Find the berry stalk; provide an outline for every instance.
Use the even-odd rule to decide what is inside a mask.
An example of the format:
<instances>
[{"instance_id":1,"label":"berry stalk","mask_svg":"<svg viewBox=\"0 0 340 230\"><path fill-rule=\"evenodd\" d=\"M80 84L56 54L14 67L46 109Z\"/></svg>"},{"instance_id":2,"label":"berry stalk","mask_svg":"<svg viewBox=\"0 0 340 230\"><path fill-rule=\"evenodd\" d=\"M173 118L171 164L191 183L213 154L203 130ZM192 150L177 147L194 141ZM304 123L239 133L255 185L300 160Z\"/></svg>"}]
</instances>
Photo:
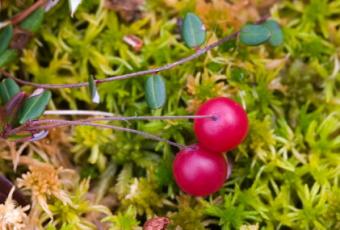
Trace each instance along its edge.
<instances>
[{"instance_id":1,"label":"berry stalk","mask_svg":"<svg viewBox=\"0 0 340 230\"><path fill-rule=\"evenodd\" d=\"M182 149L186 147L185 145L179 144L175 142L162 138L158 136L141 131L129 128L119 126L102 124L94 123L88 120L71 121L63 120L43 120L39 121L33 121L27 126L19 130L22 131L36 132L38 131L50 129L65 126L89 126L96 127L113 129L119 131L123 131L140 135L146 138L162 142L164 142L177 148Z\"/></svg>"}]
</instances>

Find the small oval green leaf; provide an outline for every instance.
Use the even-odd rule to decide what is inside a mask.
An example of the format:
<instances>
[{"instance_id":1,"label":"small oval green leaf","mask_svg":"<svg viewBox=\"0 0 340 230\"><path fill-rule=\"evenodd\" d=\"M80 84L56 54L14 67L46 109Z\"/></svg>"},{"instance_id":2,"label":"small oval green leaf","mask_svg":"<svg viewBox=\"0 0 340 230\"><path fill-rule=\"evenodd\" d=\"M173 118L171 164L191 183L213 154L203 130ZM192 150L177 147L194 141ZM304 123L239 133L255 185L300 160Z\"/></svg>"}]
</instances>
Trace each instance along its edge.
<instances>
[{"instance_id":1,"label":"small oval green leaf","mask_svg":"<svg viewBox=\"0 0 340 230\"><path fill-rule=\"evenodd\" d=\"M11 79L5 79L1 82L0 87L0 95L1 101L4 105L5 104L9 101L16 95L20 92L20 88L19 87L15 81Z\"/></svg>"},{"instance_id":2,"label":"small oval green leaf","mask_svg":"<svg viewBox=\"0 0 340 230\"><path fill-rule=\"evenodd\" d=\"M254 46L261 44L265 42L270 38L271 34L269 30L266 26L260 25L248 24L244 26L243 26L241 30L240 31L240 41L243 43L247 45Z\"/></svg>"},{"instance_id":3,"label":"small oval green leaf","mask_svg":"<svg viewBox=\"0 0 340 230\"><path fill-rule=\"evenodd\" d=\"M9 64L17 59L18 55L17 51L13 49L9 49L5 50L1 55L0 53L0 67L3 67L7 65L8 64Z\"/></svg>"},{"instance_id":4,"label":"small oval green leaf","mask_svg":"<svg viewBox=\"0 0 340 230\"><path fill-rule=\"evenodd\" d=\"M0 31L0 54L2 54L8 47L13 36L13 29L12 25L8 25L10 26L7 26L1 30Z\"/></svg>"},{"instance_id":5,"label":"small oval green leaf","mask_svg":"<svg viewBox=\"0 0 340 230\"><path fill-rule=\"evenodd\" d=\"M163 106L166 100L166 88L165 83L163 77L159 75L154 75L156 76L151 76L147 78L145 85L145 88L146 100L148 104L151 109L155 109L159 108Z\"/></svg>"},{"instance_id":6,"label":"small oval green leaf","mask_svg":"<svg viewBox=\"0 0 340 230\"><path fill-rule=\"evenodd\" d=\"M97 105L100 101L100 97L96 87L96 84L94 80L93 76L90 75L88 81L89 84L88 85L91 98L93 103L97 103Z\"/></svg>"},{"instance_id":7,"label":"small oval green leaf","mask_svg":"<svg viewBox=\"0 0 340 230\"><path fill-rule=\"evenodd\" d=\"M22 22L21 22L20 26L21 28L31 32L37 32L41 25L44 17L45 11L43 8L39 8L30 15Z\"/></svg>"},{"instance_id":8,"label":"small oval green leaf","mask_svg":"<svg viewBox=\"0 0 340 230\"><path fill-rule=\"evenodd\" d=\"M32 96L31 96L25 100L18 114L18 119L20 124L23 124L30 120L33 120L38 118L43 114L48 103L51 97L51 92L49 91L44 91L36 95Z\"/></svg>"},{"instance_id":9,"label":"small oval green leaf","mask_svg":"<svg viewBox=\"0 0 340 230\"><path fill-rule=\"evenodd\" d=\"M263 23L264 26L271 32L271 36L269 40L269 43L273 46L278 46L282 44L284 39L283 33L279 24L275 21L271 19Z\"/></svg>"},{"instance_id":10,"label":"small oval green leaf","mask_svg":"<svg viewBox=\"0 0 340 230\"><path fill-rule=\"evenodd\" d=\"M203 44L205 40L206 34L205 28L204 25L198 16L193 13L187 13L183 21L182 29L181 34L182 32L182 37L187 46L193 48L197 47Z\"/></svg>"}]
</instances>

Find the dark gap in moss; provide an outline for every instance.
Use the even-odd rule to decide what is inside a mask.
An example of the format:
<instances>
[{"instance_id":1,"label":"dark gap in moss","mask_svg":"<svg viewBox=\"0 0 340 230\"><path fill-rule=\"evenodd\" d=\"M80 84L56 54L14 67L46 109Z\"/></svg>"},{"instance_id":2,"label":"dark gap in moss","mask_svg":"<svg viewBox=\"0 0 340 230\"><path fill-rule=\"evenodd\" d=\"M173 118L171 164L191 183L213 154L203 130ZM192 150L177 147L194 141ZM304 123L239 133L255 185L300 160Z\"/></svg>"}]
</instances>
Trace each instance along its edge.
<instances>
[{"instance_id":1,"label":"dark gap in moss","mask_svg":"<svg viewBox=\"0 0 340 230\"><path fill-rule=\"evenodd\" d=\"M240 187L243 189L247 189L251 187L253 185L254 179L252 178L244 178L244 179L241 183Z\"/></svg>"},{"instance_id":2,"label":"dark gap in moss","mask_svg":"<svg viewBox=\"0 0 340 230\"><path fill-rule=\"evenodd\" d=\"M146 214L142 214L144 215L138 215L137 219L141 222L139 223L145 223L146 222L148 218L147 218Z\"/></svg>"},{"instance_id":3,"label":"dark gap in moss","mask_svg":"<svg viewBox=\"0 0 340 230\"><path fill-rule=\"evenodd\" d=\"M56 102L58 105L58 109L69 109L69 104L64 98L60 97L52 97L55 104Z\"/></svg>"},{"instance_id":4,"label":"dark gap in moss","mask_svg":"<svg viewBox=\"0 0 340 230\"><path fill-rule=\"evenodd\" d=\"M210 225L206 226L206 229L215 230L221 230L221 226L220 226L216 224L208 224Z\"/></svg>"},{"instance_id":5,"label":"dark gap in moss","mask_svg":"<svg viewBox=\"0 0 340 230\"><path fill-rule=\"evenodd\" d=\"M308 187L311 188L315 182L315 181L312 175L308 173L304 174L304 175L300 177L303 184L307 184Z\"/></svg>"},{"instance_id":6,"label":"dark gap in moss","mask_svg":"<svg viewBox=\"0 0 340 230\"><path fill-rule=\"evenodd\" d=\"M81 23L77 23L75 27L75 29L79 30L77 31L86 30L88 28L89 24L87 21L82 21Z\"/></svg>"},{"instance_id":7,"label":"dark gap in moss","mask_svg":"<svg viewBox=\"0 0 340 230\"><path fill-rule=\"evenodd\" d=\"M76 100L77 108L80 110L88 110L89 108L89 104L85 101L80 100Z\"/></svg>"},{"instance_id":8,"label":"dark gap in moss","mask_svg":"<svg viewBox=\"0 0 340 230\"><path fill-rule=\"evenodd\" d=\"M37 55L36 57L38 62L39 62L40 66L44 68L48 68L50 64L51 60L52 60L54 55L53 54L49 48L49 45L42 39L40 39L40 41L41 45L37 46L38 48L37 53L36 51Z\"/></svg>"},{"instance_id":9,"label":"dark gap in moss","mask_svg":"<svg viewBox=\"0 0 340 230\"><path fill-rule=\"evenodd\" d=\"M292 187L290 191L291 191L290 195L291 194L292 201L295 206L295 208L300 209L304 208L303 207L303 205L300 198L299 197L296 190L293 188Z\"/></svg>"},{"instance_id":10,"label":"dark gap in moss","mask_svg":"<svg viewBox=\"0 0 340 230\"><path fill-rule=\"evenodd\" d=\"M57 71L57 75L61 77L70 76L72 75L72 72L68 69L58 69Z\"/></svg>"}]
</instances>

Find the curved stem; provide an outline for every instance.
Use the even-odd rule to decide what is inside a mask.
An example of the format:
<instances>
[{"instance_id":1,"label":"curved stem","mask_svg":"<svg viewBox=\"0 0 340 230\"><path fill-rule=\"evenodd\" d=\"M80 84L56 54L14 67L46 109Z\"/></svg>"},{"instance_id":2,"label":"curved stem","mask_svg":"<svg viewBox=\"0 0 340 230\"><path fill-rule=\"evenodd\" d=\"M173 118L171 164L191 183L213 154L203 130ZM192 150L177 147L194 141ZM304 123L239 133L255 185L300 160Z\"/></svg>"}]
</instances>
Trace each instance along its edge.
<instances>
[{"instance_id":1,"label":"curved stem","mask_svg":"<svg viewBox=\"0 0 340 230\"><path fill-rule=\"evenodd\" d=\"M204 54L210 50L236 37L239 32L235 32L202 48L199 49L193 54L178 60L172 63L164 65L163 66L147 70L144 70L126 74L114 76L109 77L105 79L99 79L95 80L96 85L97 84L119 80L122 80L151 74L155 74L162 71L168 70L185 63L197 58ZM21 84L28 85L35 87L48 89L67 88L77 88L81 87L88 86L88 82L77 83L73 84L44 84L34 83L16 78L9 73L2 69L0 69L0 73L1 73L6 77L11 78Z\"/></svg>"},{"instance_id":2,"label":"curved stem","mask_svg":"<svg viewBox=\"0 0 340 230\"><path fill-rule=\"evenodd\" d=\"M197 119L212 118L215 116L211 115L190 115L170 116L172 115L166 116L125 116L127 117L121 116L116 116L112 113L99 111L94 111L74 110L48 110L44 112L44 115L78 115L99 116L103 116L106 118L98 118L92 119L97 121L104 120L117 120L121 121L132 120L169 120L188 119ZM44 120L39 120L42 121Z\"/></svg>"},{"instance_id":3,"label":"curved stem","mask_svg":"<svg viewBox=\"0 0 340 230\"><path fill-rule=\"evenodd\" d=\"M13 24L14 25L19 23L26 18L31 14L37 9L42 6L46 3L46 0L39 0L37 1L29 7L24 10L16 15L12 18L10 20L11 24Z\"/></svg>"},{"instance_id":4,"label":"curved stem","mask_svg":"<svg viewBox=\"0 0 340 230\"><path fill-rule=\"evenodd\" d=\"M167 143L168 144L176 147L180 149L182 149L186 147L185 145L179 144L166 139L164 139L158 136L141 131L129 128L112 125L101 124L93 123L86 121L71 121L59 120L55 120L52 125L39 126L37 127L27 128L28 131L33 131L49 129L64 126L89 126L96 127L113 129L119 131L123 131L132 133L140 135L146 138L158 141Z\"/></svg>"},{"instance_id":5,"label":"curved stem","mask_svg":"<svg viewBox=\"0 0 340 230\"><path fill-rule=\"evenodd\" d=\"M115 114L107 112L98 111L92 110L93 111L89 110L46 110L44 113L44 115L68 115L72 116L72 115L97 116L106 116L108 117L115 116Z\"/></svg>"}]
</instances>

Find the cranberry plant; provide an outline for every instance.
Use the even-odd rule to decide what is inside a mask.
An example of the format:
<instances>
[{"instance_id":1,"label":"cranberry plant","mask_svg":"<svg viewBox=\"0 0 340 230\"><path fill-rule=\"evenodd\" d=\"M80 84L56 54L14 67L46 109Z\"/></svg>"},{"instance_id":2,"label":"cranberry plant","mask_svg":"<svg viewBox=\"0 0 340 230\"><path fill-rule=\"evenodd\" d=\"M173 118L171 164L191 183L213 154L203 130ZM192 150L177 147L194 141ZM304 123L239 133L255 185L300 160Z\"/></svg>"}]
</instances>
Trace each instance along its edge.
<instances>
[{"instance_id":1,"label":"cranberry plant","mask_svg":"<svg viewBox=\"0 0 340 230\"><path fill-rule=\"evenodd\" d=\"M302 184L294 184L298 198L288 205L294 205L302 199L303 209L296 209L293 218L288 214L281 220L280 205L274 205L289 195L287 181L275 173L283 169L287 178L302 164L297 178L302 177L304 172L313 169L311 162L319 160L321 156L304 154L306 150L325 152L331 156L338 145L338 137L331 141L336 134L338 113L325 114L328 108L317 108L317 99L313 99L314 81L295 79L306 67L296 59L310 48L317 59L310 64L316 72L328 76L318 61L333 50L317 48L312 45L299 51L289 26L283 46L283 33L277 21L266 14L237 28L224 28L220 31L207 27L198 13L182 6L177 22L170 19L175 15L171 12L159 25L146 16L130 24L120 25L125 16L113 2L82 3L78 12L74 11L79 4L70 1L70 9L75 18L69 16L65 4L51 1L39 1L1 23L0 71L4 79L0 84L0 137L13 147L42 145L39 143L62 143L63 138L53 140L53 132L63 132L62 127L74 126L70 152L75 153L72 163L79 166L81 177L99 179L93 189L97 203L112 193L120 200L119 214L113 216L103 207L97 208L108 217L104 219L125 229L132 229L144 214L150 219L155 214L162 215L172 201L179 205L176 213L168 213L173 226L187 226L183 217L188 217L195 229L202 229L201 219L219 220L224 229L237 228L248 223L259 223L268 226L280 225L292 227L301 226L320 226L326 219L315 218L301 223L309 203L317 205L317 198L307 195L321 192L326 188L314 183L312 189ZM60 190L48 192L56 199L52 209L46 208L49 197L38 203L49 217L62 218L63 208L85 199L68 199L61 185ZM14 167L31 160L33 154L55 166L61 166L35 147L34 152L18 153L13 157ZM334 67L331 80L327 81L324 101L333 104L334 80L338 73L338 58L334 55ZM17 185L30 190L31 184L23 179L39 175L40 166L31 166L30 171ZM213 201L199 201L183 194L195 196L212 195ZM71 225L68 219L61 219L59 223L50 223L49 228ZM122 226L124 218L130 219L130 225ZM291 54L294 62L285 68ZM83 185L81 193L85 193L90 187ZM265 202L273 204L273 213ZM167 195L156 192L167 189ZM312 1L310 8L315 7L317 1ZM328 149L321 143L330 143ZM168 221L158 220L166 226ZM45 170L53 170L44 165ZM89 204L87 211L93 210ZM192 213L198 209L197 216ZM261 178L265 174L269 179ZM143 175L139 180L136 175ZM50 174L59 175L57 171Z\"/></svg>"}]
</instances>

